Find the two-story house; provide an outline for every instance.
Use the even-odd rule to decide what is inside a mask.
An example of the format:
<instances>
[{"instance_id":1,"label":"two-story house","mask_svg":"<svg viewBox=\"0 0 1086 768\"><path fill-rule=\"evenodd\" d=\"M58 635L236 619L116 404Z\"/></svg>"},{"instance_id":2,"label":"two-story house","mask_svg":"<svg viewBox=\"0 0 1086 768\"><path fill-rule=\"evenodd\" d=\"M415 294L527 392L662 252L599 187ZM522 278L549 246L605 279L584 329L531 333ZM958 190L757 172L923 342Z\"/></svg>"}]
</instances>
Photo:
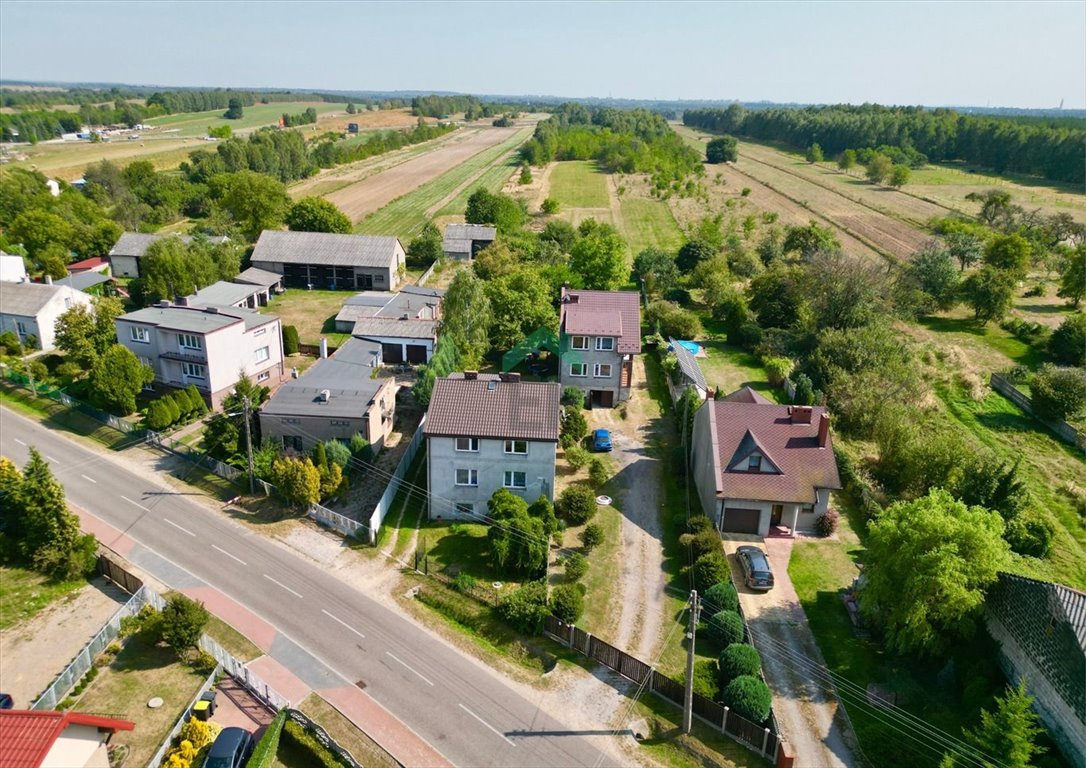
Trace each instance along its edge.
<instances>
[{"instance_id":1,"label":"two-story house","mask_svg":"<svg viewBox=\"0 0 1086 768\"><path fill-rule=\"evenodd\" d=\"M563 387L572 386L583 390L590 405L609 407L628 399L632 381L633 356L641 352L639 294L635 292L576 290L567 285L562 287L560 309L560 382Z\"/></svg>"},{"instance_id":2,"label":"two-story house","mask_svg":"<svg viewBox=\"0 0 1086 768\"><path fill-rule=\"evenodd\" d=\"M11 331L17 334L22 345L32 341L38 348L47 351L55 346L55 325L59 316L78 303L90 309L92 297L67 285L55 284L47 276L46 283L14 282L0 281L0 332Z\"/></svg>"},{"instance_id":3,"label":"two-story house","mask_svg":"<svg viewBox=\"0 0 1086 768\"><path fill-rule=\"evenodd\" d=\"M123 315L115 320L118 341L155 370L155 386L181 388L193 384L214 407L218 407L242 376L265 386L275 386L283 379L284 367L280 322L278 317L238 308L178 306L162 300L155 305Z\"/></svg>"},{"instance_id":4,"label":"two-story house","mask_svg":"<svg viewBox=\"0 0 1086 768\"><path fill-rule=\"evenodd\" d=\"M468 371L435 381L424 426L427 448L429 517L479 519L487 513L487 502L496 489L506 488L531 503L540 497L553 498L556 454L559 431L561 386L554 382L523 382L515 372L498 376Z\"/></svg>"}]
</instances>

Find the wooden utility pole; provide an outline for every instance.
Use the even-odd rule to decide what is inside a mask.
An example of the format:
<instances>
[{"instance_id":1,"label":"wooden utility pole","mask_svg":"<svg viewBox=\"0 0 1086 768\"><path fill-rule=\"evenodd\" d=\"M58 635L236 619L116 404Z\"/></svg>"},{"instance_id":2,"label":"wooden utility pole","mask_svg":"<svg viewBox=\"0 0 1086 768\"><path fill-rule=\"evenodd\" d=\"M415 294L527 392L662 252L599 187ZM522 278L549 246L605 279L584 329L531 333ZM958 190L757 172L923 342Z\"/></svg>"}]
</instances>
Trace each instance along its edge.
<instances>
[{"instance_id":1,"label":"wooden utility pole","mask_svg":"<svg viewBox=\"0 0 1086 768\"><path fill-rule=\"evenodd\" d=\"M690 592L690 612L689 627L687 638L689 642L686 675L686 682L684 696L683 721L683 733L690 734L692 727L693 703L693 688L695 657L695 636L699 615L699 602L696 589Z\"/></svg>"},{"instance_id":2,"label":"wooden utility pole","mask_svg":"<svg viewBox=\"0 0 1086 768\"><path fill-rule=\"evenodd\" d=\"M245 430L247 450L248 469L250 493L251 495L255 494L255 482L254 461L251 436L250 411L250 401L248 397L243 397Z\"/></svg>"}]
</instances>

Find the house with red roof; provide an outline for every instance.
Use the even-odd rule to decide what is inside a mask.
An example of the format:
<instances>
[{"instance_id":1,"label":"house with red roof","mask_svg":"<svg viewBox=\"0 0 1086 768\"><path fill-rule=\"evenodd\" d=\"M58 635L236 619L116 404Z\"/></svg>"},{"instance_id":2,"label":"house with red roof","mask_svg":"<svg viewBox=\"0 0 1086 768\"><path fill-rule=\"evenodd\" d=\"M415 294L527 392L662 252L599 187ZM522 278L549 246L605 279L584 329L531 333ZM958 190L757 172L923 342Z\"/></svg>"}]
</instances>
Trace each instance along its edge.
<instances>
[{"instance_id":1,"label":"house with red roof","mask_svg":"<svg viewBox=\"0 0 1086 768\"><path fill-rule=\"evenodd\" d=\"M129 721L103 716L70 712L19 710L0 710L0 764L6 768L109 768L107 748L110 738L118 731L135 729L135 724Z\"/></svg>"},{"instance_id":2,"label":"house with red roof","mask_svg":"<svg viewBox=\"0 0 1086 768\"><path fill-rule=\"evenodd\" d=\"M633 356L641 352L640 317L640 298L637 292L580 290L562 287L560 303L560 382L563 387L575 387L585 392L587 401L591 406L611 407L628 399L632 381Z\"/></svg>"},{"instance_id":3,"label":"house with red roof","mask_svg":"<svg viewBox=\"0 0 1086 768\"><path fill-rule=\"evenodd\" d=\"M830 492L841 487L829 429L829 417L824 407L773 404L756 392L746 387L720 400L708 399L695 416L692 441L693 472L703 510L722 532L768 535L775 532L791 535L798 529L813 529L818 518L827 513Z\"/></svg>"}]
</instances>

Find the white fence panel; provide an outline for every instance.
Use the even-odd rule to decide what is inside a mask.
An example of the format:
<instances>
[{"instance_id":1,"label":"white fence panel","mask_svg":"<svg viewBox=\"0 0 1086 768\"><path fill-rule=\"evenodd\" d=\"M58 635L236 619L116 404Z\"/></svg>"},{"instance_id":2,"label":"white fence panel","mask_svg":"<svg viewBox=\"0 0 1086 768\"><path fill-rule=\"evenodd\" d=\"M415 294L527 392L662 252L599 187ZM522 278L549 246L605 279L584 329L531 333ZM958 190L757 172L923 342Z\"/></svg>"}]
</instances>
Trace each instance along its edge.
<instances>
[{"instance_id":1,"label":"white fence panel","mask_svg":"<svg viewBox=\"0 0 1086 768\"><path fill-rule=\"evenodd\" d=\"M409 469L418 451L423 439L423 429L426 419L424 414L419 424L386 489L370 516L368 533L371 546L376 543L376 537L386 515L391 508L404 477Z\"/></svg>"}]
</instances>

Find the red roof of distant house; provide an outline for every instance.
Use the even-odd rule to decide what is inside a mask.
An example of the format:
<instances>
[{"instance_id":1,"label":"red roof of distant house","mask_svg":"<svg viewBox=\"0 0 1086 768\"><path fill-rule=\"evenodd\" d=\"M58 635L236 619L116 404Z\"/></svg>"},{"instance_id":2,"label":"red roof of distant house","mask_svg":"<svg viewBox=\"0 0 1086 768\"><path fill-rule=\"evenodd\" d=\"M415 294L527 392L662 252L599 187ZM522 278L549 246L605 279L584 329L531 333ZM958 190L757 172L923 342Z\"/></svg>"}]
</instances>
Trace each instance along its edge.
<instances>
[{"instance_id":1,"label":"red roof of distant house","mask_svg":"<svg viewBox=\"0 0 1086 768\"><path fill-rule=\"evenodd\" d=\"M639 353L641 349L640 324L640 299L638 293L626 291L599 291L562 288L560 310L560 327L563 332L572 335L612 336L617 338L616 349L619 353Z\"/></svg>"},{"instance_id":2,"label":"red roof of distant house","mask_svg":"<svg viewBox=\"0 0 1086 768\"><path fill-rule=\"evenodd\" d=\"M727 395L721 399L728 402L740 402L744 403L769 405L773 403L749 386L745 386L740 389Z\"/></svg>"},{"instance_id":3,"label":"red roof of distant house","mask_svg":"<svg viewBox=\"0 0 1086 768\"><path fill-rule=\"evenodd\" d=\"M67 270L73 274L86 271L97 271L110 264L108 260L100 257L92 257L68 265Z\"/></svg>"},{"instance_id":4,"label":"red roof of distant house","mask_svg":"<svg viewBox=\"0 0 1086 768\"><path fill-rule=\"evenodd\" d=\"M64 730L72 725L90 726L113 733L119 730L134 730L134 722L101 716L71 712L16 710L0 710L0 763L7 768L38 768Z\"/></svg>"}]
</instances>

